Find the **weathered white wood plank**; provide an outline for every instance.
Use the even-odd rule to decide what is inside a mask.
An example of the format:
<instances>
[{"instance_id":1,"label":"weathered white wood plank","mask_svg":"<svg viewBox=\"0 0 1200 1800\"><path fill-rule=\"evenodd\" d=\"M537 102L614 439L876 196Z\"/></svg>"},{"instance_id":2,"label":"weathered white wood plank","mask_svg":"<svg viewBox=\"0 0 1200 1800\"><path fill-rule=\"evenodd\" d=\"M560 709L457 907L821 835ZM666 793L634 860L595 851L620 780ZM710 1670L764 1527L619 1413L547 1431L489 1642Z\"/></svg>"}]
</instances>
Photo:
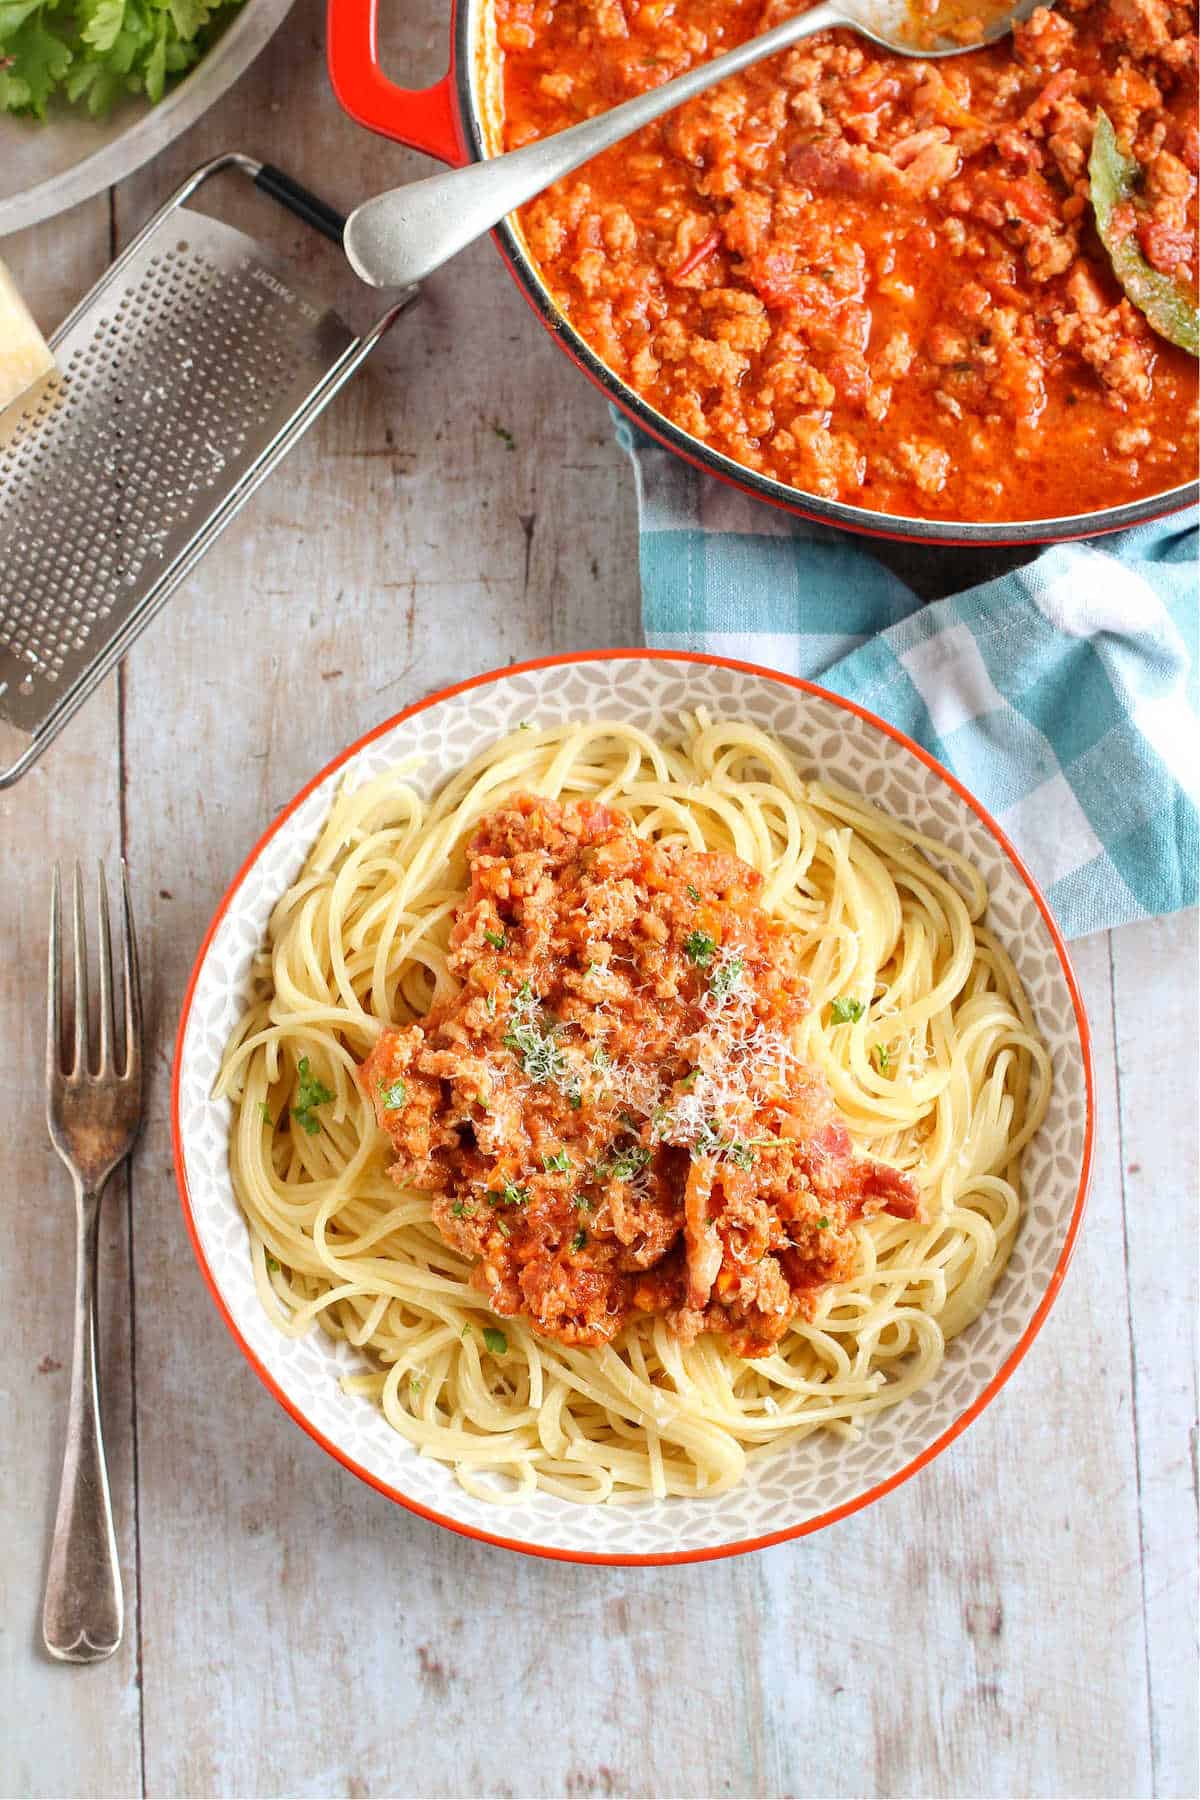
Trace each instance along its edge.
<instances>
[{"instance_id":1,"label":"weathered white wood plank","mask_svg":"<svg viewBox=\"0 0 1200 1800\"><path fill-rule=\"evenodd\" d=\"M1112 954L1123 1158L1124 1219L1130 1297L1133 1404L1139 1468L1138 1489L1155 1795L1194 1796L1198 1777L1196 1650L1197 1641L1196 1340L1195 1246L1197 1239L1197 1080L1196 1076L1197 918L1194 914L1112 934Z\"/></svg>"},{"instance_id":2,"label":"weathered white wood plank","mask_svg":"<svg viewBox=\"0 0 1200 1800\"><path fill-rule=\"evenodd\" d=\"M104 1420L126 1597L126 1634L119 1654L93 1669L75 1669L53 1662L41 1648L41 1599L64 1441L72 1322L74 1228L70 1179L47 1141L43 1083L45 953L50 871L55 858L80 857L89 873L100 856L113 868L121 845L116 682L112 679L19 787L0 796L0 1028L5 1049L4 1185L8 1229L0 1269L0 1315L5 1323L0 1490L6 1553L0 1561L0 1654L5 1720L0 1736L0 1790L21 1795L120 1795L141 1792L137 1672L137 1605L127 1209L124 1182L114 1181L102 1212L100 1288ZM51 329L105 266L109 251L109 208L103 198L78 209L51 227L5 239L1 248L43 329Z\"/></svg>"},{"instance_id":3,"label":"weathered white wood plank","mask_svg":"<svg viewBox=\"0 0 1200 1800\"><path fill-rule=\"evenodd\" d=\"M761 1619L760 1680L774 1698L768 1714L765 1791L970 1796L1128 1796L1151 1792L1134 1475L1109 972L1106 941L1099 937L1076 946L1076 961L1096 1035L1100 1120L1096 1181L1075 1262L1043 1332L1006 1388L958 1443L904 1488L820 1537L754 1560Z\"/></svg>"}]
</instances>

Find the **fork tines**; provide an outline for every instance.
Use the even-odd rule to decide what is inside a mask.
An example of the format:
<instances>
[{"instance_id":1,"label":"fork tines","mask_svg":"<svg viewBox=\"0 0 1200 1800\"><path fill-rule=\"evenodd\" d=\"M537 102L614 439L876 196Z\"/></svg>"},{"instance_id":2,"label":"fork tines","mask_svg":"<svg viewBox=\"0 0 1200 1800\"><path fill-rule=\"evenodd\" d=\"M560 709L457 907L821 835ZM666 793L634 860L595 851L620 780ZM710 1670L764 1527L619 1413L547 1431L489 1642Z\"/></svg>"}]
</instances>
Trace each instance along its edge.
<instances>
[{"instance_id":1,"label":"fork tines","mask_svg":"<svg viewBox=\"0 0 1200 1800\"><path fill-rule=\"evenodd\" d=\"M91 1067L89 1055L90 1006L87 945L81 868L75 862L72 887L74 991L73 1014L73 1053L69 1065L64 1057L62 1028L61 873L57 864L53 874L50 917L47 1018L47 1079L95 1080L116 1079L135 1083L140 1079L142 1022L138 963L126 864L121 864L122 898L122 1057L119 1067L115 1060L112 954L108 890L103 864L98 864L98 902L97 951L99 970L99 1011L96 1066Z\"/></svg>"}]
</instances>

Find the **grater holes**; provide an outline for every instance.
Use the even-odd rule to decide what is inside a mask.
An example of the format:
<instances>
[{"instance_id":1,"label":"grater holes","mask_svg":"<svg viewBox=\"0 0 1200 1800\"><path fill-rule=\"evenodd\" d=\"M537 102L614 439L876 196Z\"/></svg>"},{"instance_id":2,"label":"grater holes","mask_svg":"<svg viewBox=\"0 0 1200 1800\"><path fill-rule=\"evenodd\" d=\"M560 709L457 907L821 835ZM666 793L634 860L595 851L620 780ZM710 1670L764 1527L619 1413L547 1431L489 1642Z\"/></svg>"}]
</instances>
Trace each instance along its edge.
<instances>
[{"instance_id":1,"label":"grater holes","mask_svg":"<svg viewBox=\"0 0 1200 1800\"><path fill-rule=\"evenodd\" d=\"M330 367L330 350L270 288L275 275L258 281L254 258L218 261L180 245L126 265L126 290L108 302L99 318L82 319L60 351L61 375L56 389L0 454L0 689L14 658L36 679L59 684L95 653L94 638L123 618L210 514L215 493L238 479L302 397Z\"/></svg>"}]
</instances>

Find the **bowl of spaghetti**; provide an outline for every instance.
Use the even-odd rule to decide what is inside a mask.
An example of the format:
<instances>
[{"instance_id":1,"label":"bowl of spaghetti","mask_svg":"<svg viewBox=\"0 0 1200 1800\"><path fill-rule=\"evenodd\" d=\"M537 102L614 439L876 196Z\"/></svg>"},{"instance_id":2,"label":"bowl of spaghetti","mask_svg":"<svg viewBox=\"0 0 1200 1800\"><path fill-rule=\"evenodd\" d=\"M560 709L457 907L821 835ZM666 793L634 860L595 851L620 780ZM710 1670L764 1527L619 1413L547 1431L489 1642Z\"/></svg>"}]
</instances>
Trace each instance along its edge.
<instances>
[{"instance_id":1,"label":"bowl of spaghetti","mask_svg":"<svg viewBox=\"0 0 1200 1800\"><path fill-rule=\"evenodd\" d=\"M1065 949L1044 901L1002 831L946 771L880 720L813 686L749 665L673 652L614 651L517 666L444 691L370 732L316 777L265 833L223 899L196 960L180 1023L172 1097L176 1163L186 1221L203 1275L244 1354L290 1414L345 1466L399 1502L452 1528L510 1548L585 1561L658 1562L726 1555L813 1530L869 1502L921 1468L977 1415L1025 1353L1061 1284L1082 1215L1091 1162L1093 1089L1086 1018Z\"/></svg>"}]
</instances>

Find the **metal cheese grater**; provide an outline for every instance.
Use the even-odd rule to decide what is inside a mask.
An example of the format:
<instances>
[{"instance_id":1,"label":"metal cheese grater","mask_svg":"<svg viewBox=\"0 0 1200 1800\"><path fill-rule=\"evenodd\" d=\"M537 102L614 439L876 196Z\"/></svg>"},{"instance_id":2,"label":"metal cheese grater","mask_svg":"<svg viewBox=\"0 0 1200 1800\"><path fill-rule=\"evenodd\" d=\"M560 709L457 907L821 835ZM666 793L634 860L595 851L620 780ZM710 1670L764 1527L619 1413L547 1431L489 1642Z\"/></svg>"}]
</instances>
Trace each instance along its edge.
<instances>
[{"instance_id":1,"label":"metal cheese grater","mask_svg":"<svg viewBox=\"0 0 1200 1800\"><path fill-rule=\"evenodd\" d=\"M58 370L5 416L0 448L0 715L16 753L0 770L0 789L27 771L236 513L352 374L417 292L408 289L360 336L322 303L301 291L285 262L241 231L183 205L207 180L226 170L237 170L340 245L343 220L281 171L232 153L197 170L155 215L51 340Z\"/></svg>"}]
</instances>

